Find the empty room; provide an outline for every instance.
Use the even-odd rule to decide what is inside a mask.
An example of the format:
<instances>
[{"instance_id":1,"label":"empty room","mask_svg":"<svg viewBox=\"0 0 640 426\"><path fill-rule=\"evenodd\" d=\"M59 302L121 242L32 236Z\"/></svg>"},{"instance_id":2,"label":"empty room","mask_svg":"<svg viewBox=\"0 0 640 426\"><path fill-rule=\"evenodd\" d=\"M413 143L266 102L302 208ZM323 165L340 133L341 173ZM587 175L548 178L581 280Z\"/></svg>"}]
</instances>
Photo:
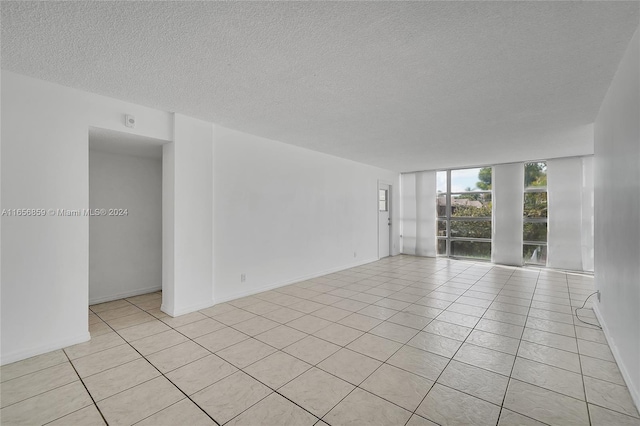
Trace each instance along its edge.
<instances>
[{"instance_id":1,"label":"empty room","mask_svg":"<svg viewBox=\"0 0 640 426\"><path fill-rule=\"evenodd\" d=\"M256 425L399 425L640 425L640 1L364 1L255 2L181 1L1 1L0 260L0 425Z\"/></svg>"}]
</instances>

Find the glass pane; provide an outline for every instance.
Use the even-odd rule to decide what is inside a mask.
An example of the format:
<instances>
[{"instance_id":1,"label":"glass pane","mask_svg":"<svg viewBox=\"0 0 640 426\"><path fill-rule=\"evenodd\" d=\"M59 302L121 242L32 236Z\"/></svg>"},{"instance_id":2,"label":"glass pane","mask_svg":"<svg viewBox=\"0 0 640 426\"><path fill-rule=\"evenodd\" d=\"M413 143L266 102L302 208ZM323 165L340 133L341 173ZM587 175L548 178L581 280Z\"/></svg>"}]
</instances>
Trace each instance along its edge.
<instances>
[{"instance_id":1,"label":"glass pane","mask_svg":"<svg viewBox=\"0 0 640 426\"><path fill-rule=\"evenodd\" d=\"M446 240L442 239L438 239L437 242L437 255L441 255L445 256L447 255L446 250Z\"/></svg>"},{"instance_id":2,"label":"glass pane","mask_svg":"<svg viewBox=\"0 0 640 426\"><path fill-rule=\"evenodd\" d=\"M451 170L451 192L487 191L491 189L491 178L492 170L489 166L485 168L479 168L455 170Z\"/></svg>"},{"instance_id":3,"label":"glass pane","mask_svg":"<svg viewBox=\"0 0 640 426\"><path fill-rule=\"evenodd\" d=\"M451 217L491 217L492 215L491 193L478 193L476 194L451 194Z\"/></svg>"},{"instance_id":4,"label":"glass pane","mask_svg":"<svg viewBox=\"0 0 640 426\"><path fill-rule=\"evenodd\" d=\"M446 202L447 196L443 194L439 194L437 197L436 203L437 211L437 216L440 217L445 217L446 215Z\"/></svg>"},{"instance_id":5,"label":"glass pane","mask_svg":"<svg viewBox=\"0 0 640 426\"><path fill-rule=\"evenodd\" d=\"M447 191L447 172L445 171L438 171L436 175L437 181L437 192L440 193L446 193Z\"/></svg>"},{"instance_id":6,"label":"glass pane","mask_svg":"<svg viewBox=\"0 0 640 426\"><path fill-rule=\"evenodd\" d=\"M523 241L534 241L547 242L547 223L524 223L523 230Z\"/></svg>"},{"instance_id":7,"label":"glass pane","mask_svg":"<svg viewBox=\"0 0 640 426\"><path fill-rule=\"evenodd\" d=\"M379 200L381 201L385 201L387 196L387 190L379 190Z\"/></svg>"},{"instance_id":8,"label":"glass pane","mask_svg":"<svg viewBox=\"0 0 640 426\"><path fill-rule=\"evenodd\" d=\"M524 193L524 217L533 218L547 218L547 192L537 192L533 193Z\"/></svg>"},{"instance_id":9,"label":"glass pane","mask_svg":"<svg viewBox=\"0 0 640 426\"><path fill-rule=\"evenodd\" d=\"M547 246L527 245L523 245L523 259L525 264L531 264L546 265L547 257Z\"/></svg>"},{"instance_id":10,"label":"glass pane","mask_svg":"<svg viewBox=\"0 0 640 426\"><path fill-rule=\"evenodd\" d=\"M532 163L525 163L524 184L525 188L543 188L547 186L547 167L545 162L536 162Z\"/></svg>"},{"instance_id":11,"label":"glass pane","mask_svg":"<svg viewBox=\"0 0 640 426\"><path fill-rule=\"evenodd\" d=\"M450 222L451 230L451 237L478 238L491 238L492 228L491 221L463 221L453 220Z\"/></svg>"},{"instance_id":12,"label":"glass pane","mask_svg":"<svg viewBox=\"0 0 640 426\"><path fill-rule=\"evenodd\" d=\"M437 236L441 237L445 237L447 236L446 227L446 221L437 221Z\"/></svg>"},{"instance_id":13,"label":"glass pane","mask_svg":"<svg viewBox=\"0 0 640 426\"><path fill-rule=\"evenodd\" d=\"M458 257L467 257L483 259L491 259L491 242L465 241L451 241L451 255Z\"/></svg>"},{"instance_id":14,"label":"glass pane","mask_svg":"<svg viewBox=\"0 0 640 426\"><path fill-rule=\"evenodd\" d=\"M384 201L379 201L379 210L382 211L387 211L387 202L386 200Z\"/></svg>"}]
</instances>

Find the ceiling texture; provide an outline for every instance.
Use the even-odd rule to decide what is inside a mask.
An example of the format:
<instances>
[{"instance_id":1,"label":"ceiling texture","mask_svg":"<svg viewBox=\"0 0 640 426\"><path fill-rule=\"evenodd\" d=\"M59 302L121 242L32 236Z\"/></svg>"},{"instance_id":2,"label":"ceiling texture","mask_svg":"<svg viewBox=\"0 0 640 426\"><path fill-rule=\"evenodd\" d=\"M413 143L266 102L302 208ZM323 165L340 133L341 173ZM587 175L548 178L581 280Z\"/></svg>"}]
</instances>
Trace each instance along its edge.
<instances>
[{"instance_id":1,"label":"ceiling texture","mask_svg":"<svg viewBox=\"0 0 640 426\"><path fill-rule=\"evenodd\" d=\"M593 152L593 135L591 126L624 52L639 22L640 2L564 2L183 2L1 1L2 69L167 111L178 112L241 131L395 171L410 171L539 159Z\"/></svg>"}]
</instances>

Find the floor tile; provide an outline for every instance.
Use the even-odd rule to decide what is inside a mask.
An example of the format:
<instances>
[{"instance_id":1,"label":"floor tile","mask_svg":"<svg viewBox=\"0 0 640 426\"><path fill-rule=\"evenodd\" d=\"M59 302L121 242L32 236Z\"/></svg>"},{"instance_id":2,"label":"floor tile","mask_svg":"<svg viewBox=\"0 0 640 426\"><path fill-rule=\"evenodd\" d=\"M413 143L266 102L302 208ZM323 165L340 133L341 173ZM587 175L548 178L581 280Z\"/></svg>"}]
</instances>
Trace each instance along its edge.
<instances>
[{"instance_id":1,"label":"floor tile","mask_svg":"<svg viewBox=\"0 0 640 426\"><path fill-rule=\"evenodd\" d=\"M217 315L213 318L217 321L229 326L233 326L234 325L252 318L256 317L256 315L247 311L236 309L238 310L231 311Z\"/></svg>"},{"instance_id":2,"label":"floor tile","mask_svg":"<svg viewBox=\"0 0 640 426\"><path fill-rule=\"evenodd\" d=\"M314 333L315 336L333 343L339 346L345 346L364 334L362 331L336 323L334 323Z\"/></svg>"},{"instance_id":3,"label":"floor tile","mask_svg":"<svg viewBox=\"0 0 640 426\"><path fill-rule=\"evenodd\" d=\"M516 355L519 346L520 340L479 330L473 330L467 338L466 342L479 346L514 355Z\"/></svg>"},{"instance_id":4,"label":"floor tile","mask_svg":"<svg viewBox=\"0 0 640 426\"><path fill-rule=\"evenodd\" d=\"M3 382L0 388L0 409L8 406L49 391L73 382L79 381L78 376L70 363L66 362L7 381Z\"/></svg>"},{"instance_id":5,"label":"floor tile","mask_svg":"<svg viewBox=\"0 0 640 426\"><path fill-rule=\"evenodd\" d=\"M618 368L616 363L580 355L580 359L583 375L611 382L619 385L626 386L626 384Z\"/></svg>"},{"instance_id":6,"label":"floor tile","mask_svg":"<svg viewBox=\"0 0 640 426\"><path fill-rule=\"evenodd\" d=\"M477 346L465 342L454 357L455 360L476 366L503 375L509 376L515 360L515 356L508 354Z\"/></svg>"},{"instance_id":7,"label":"floor tile","mask_svg":"<svg viewBox=\"0 0 640 426\"><path fill-rule=\"evenodd\" d=\"M229 327L210 333L193 340L212 352L216 352L220 350L233 345L249 338L249 336L230 327Z\"/></svg>"},{"instance_id":8,"label":"floor tile","mask_svg":"<svg viewBox=\"0 0 640 426\"><path fill-rule=\"evenodd\" d=\"M238 309L232 305L225 303L221 303L201 310L199 312L209 317L214 317L221 314Z\"/></svg>"},{"instance_id":9,"label":"floor tile","mask_svg":"<svg viewBox=\"0 0 640 426\"><path fill-rule=\"evenodd\" d=\"M449 358L453 357L455 353L461 346L463 342L434 334L424 332L420 332L408 342L407 345L423 350L427 351Z\"/></svg>"},{"instance_id":10,"label":"floor tile","mask_svg":"<svg viewBox=\"0 0 640 426\"><path fill-rule=\"evenodd\" d=\"M276 351L276 349L258 340L251 338L216 352L217 355L235 366L239 368L243 368L271 354Z\"/></svg>"},{"instance_id":11,"label":"floor tile","mask_svg":"<svg viewBox=\"0 0 640 426\"><path fill-rule=\"evenodd\" d=\"M521 339L523 340L567 351L576 353L578 352L577 339L570 337L534 329L526 328Z\"/></svg>"},{"instance_id":12,"label":"floor tile","mask_svg":"<svg viewBox=\"0 0 640 426\"><path fill-rule=\"evenodd\" d=\"M404 425L411 416L410 412L361 389L355 389L323 418L326 422L332 425L352 425L356 424L385 426L386 425Z\"/></svg>"},{"instance_id":13,"label":"floor tile","mask_svg":"<svg viewBox=\"0 0 640 426\"><path fill-rule=\"evenodd\" d=\"M513 379L511 379L505 396L504 407L515 412L551 425L565 425L574 424L578 425L589 424L586 403L570 397Z\"/></svg>"},{"instance_id":14,"label":"floor tile","mask_svg":"<svg viewBox=\"0 0 640 426\"><path fill-rule=\"evenodd\" d=\"M99 373L106 370L126 363L132 361L141 357L139 353L130 346L126 344L73 360L72 361L77 372L83 378Z\"/></svg>"},{"instance_id":15,"label":"floor tile","mask_svg":"<svg viewBox=\"0 0 640 426\"><path fill-rule=\"evenodd\" d=\"M192 395L193 401L206 411L214 420L220 424L225 423L233 418L272 393L270 389L264 385L241 371L239 371Z\"/></svg>"},{"instance_id":16,"label":"floor tile","mask_svg":"<svg viewBox=\"0 0 640 426\"><path fill-rule=\"evenodd\" d=\"M103 419L96 406L92 404L88 406L62 417L50 423L47 423L47 426L105 426L106 424Z\"/></svg>"},{"instance_id":17,"label":"floor tile","mask_svg":"<svg viewBox=\"0 0 640 426\"><path fill-rule=\"evenodd\" d=\"M64 351L71 360L85 356L118 346L122 345L126 343L116 332L109 332L96 337L92 337L89 341L65 348Z\"/></svg>"},{"instance_id":18,"label":"floor tile","mask_svg":"<svg viewBox=\"0 0 640 426\"><path fill-rule=\"evenodd\" d=\"M524 326L527 318L526 316L500 311L488 309L483 317L483 318L491 320L520 326Z\"/></svg>"},{"instance_id":19,"label":"floor tile","mask_svg":"<svg viewBox=\"0 0 640 426\"><path fill-rule=\"evenodd\" d=\"M385 320L389 318L398 313L398 310L391 309L379 306L374 305L370 305L364 308L356 313L367 316L381 320Z\"/></svg>"},{"instance_id":20,"label":"floor tile","mask_svg":"<svg viewBox=\"0 0 640 426\"><path fill-rule=\"evenodd\" d=\"M63 350L58 350L47 353L9 364L0 367L0 381L3 382L9 380L44 369L49 367L68 362L68 359Z\"/></svg>"},{"instance_id":21,"label":"floor tile","mask_svg":"<svg viewBox=\"0 0 640 426\"><path fill-rule=\"evenodd\" d=\"M143 311L139 313L106 321L108 325L117 331L130 327L149 322L158 320L155 317Z\"/></svg>"},{"instance_id":22,"label":"floor tile","mask_svg":"<svg viewBox=\"0 0 640 426\"><path fill-rule=\"evenodd\" d=\"M531 360L561 368L577 373L581 372L578 354L573 353L533 343L522 341L518 351L518 356Z\"/></svg>"},{"instance_id":23,"label":"floor tile","mask_svg":"<svg viewBox=\"0 0 640 426\"><path fill-rule=\"evenodd\" d=\"M539 422L533 419L503 408L499 419L498 426L544 426L544 423Z\"/></svg>"},{"instance_id":24,"label":"floor tile","mask_svg":"<svg viewBox=\"0 0 640 426\"><path fill-rule=\"evenodd\" d=\"M385 361L398 350L402 346L400 343L386 339L381 337L366 333L348 345L347 348L381 361Z\"/></svg>"},{"instance_id":25,"label":"floor tile","mask_svg":"<svg viewBox=\"0 0 640 426\"><path fill-rule=\"evenodd\" d=\"M123 391L160 376L160 373L146 360L141 358L83 379L86 387L95 401L99 401Z\"/></svg>"},{"instance_id":26,"label":"floor tile","mask_svg":"<svg viewBox=\"0 0 640 426\"><path fill-rule=\"evenodd\" d=\"M187 342L168 348L150 355L147 358L151 363L163 373L167 373L175 369L204 357L210 354L210 352L192 341L187 341Z\"/></svg>"},{"instance_id":27,"label":"floor tile","mask_svg":"<svg viewBox=\"0 0 640 426\"><path fill-rule=\"evenodd\" d=\"M318 364L317 367L338 377L356 386L362 382L382 364L381 362L348 349L342 349L337 352Z\"/></svg>"},{"instance_id":28,"label":"floor tile","mask_svg":"<svg viewBox=\"0 0 640 426\"><path fill-rule=\"evenodd\" d=\"M520 339L523 333L524 327L516 325L491 320L483 318L476 324L475 329L493 333L509 337Z\"/></svg>"},{"instance_id":29,"label":"floor tile","mask_svg":"<svg viewBox=\"0 0 640 426\"><path fill-rule=\"evenodd\" d=\"M358 313L354 313L344 318L337 323L348 326L364 332L366 332L370 330L376 326L382 323L382 320L371 317L370 316L362 315Z\"/></svg>"},{"instance_id":30,"label":"floor tile","mask_svg":"<svg viewBox=\"0 0 640 426\"><path fill-rule=\"evenodd\" d=\"M541 319L529 317L526 322L526 327L548 332L553 333L564 335L570 337L575 337L575 329L573 325Z\"/></svg>"},{"instance_id":31,"label":"floor tile","mask_svg":"<svg viewBox=\"0 0 640 426\"><path fill-rule=\"evenodd\" d=\"M280 325L278 326L255 336L255 338L265 343L278 349L281 349L294 343L302 339L307 336L307 334L284 325Z\"/></svg>"},{"instance_id":32,"label":"floor tile","mask_svg":"<svg viewBox=\"0 0 640 426\"><path fill-rule=\"evenodd\" d=\"M228 327L223 324L214 320L209 318L206 318L201 320L189 323L175 328L176 331L182 334L191 339L195 339L199 337L210 333Z\"/></svg>"},{"instance_id":33,"label":"floor tile","mask_svg":"<svg viewBox=\"0 0 640 426\"><path fill-rule=\"evenodd\" d=\"M167 378L170 380L187 395L191 395L238 371L238 369L216 355L211 354L174 370L167 374Z\"/></svg>"},{"instance_id":34,"label":"floor tile","mask_svg":"<svg viewBox=\"0 0 640 426\"><path fill-rule=\"evenodd\" d=\"M341 300L330 304L334 307L352 312L358 311L362 309L368 305L368 303L356 300L348 299L341 299ZM333 297L328 295L324 295L327 297Z\"/></svg>"},{"instance_id":35,"label":"floor tile","mask_svg":"<svg viewBox=\"0 0 640 426\"><path fill-rule=\"evenodd\" d=\"M437 424L430 421L418 415L414 414L410 419L406 425L407 426L438 426Z\"/></svg>"},{"instance_id":36,"label":"floor tile","mask_svg":"<svg viewBox=\"0 0 640 426\"><path fill-rule=\"evenodd\" d=\"M291 321L301 317L305 315L304 313L291 309L284 307L281 308L261 315L264 317L283 324Z\"/></svg>"},{"instance_id":37,"label":"floor tile","mask_svg":"<svg viewBox=\"0 0 640 426\"><path fill-rule=\"evenodd\" d=\"M352 311L342 309L332 306L327 306L325 307L313 312L312 315L334 322L338 321L352 314Z\"/></svg>"},{"instance_id":38,"label":"floor tile","mask_svg":"<svg viewBox=\"0 0 640 426\"><path fill-rule=\"evenodd\" d=\"M578 339L578 350L581 355L589 356L590 357L612 362L616 362L611 351L607 345L589 341Z\"/></svg>"},{"instance_id":39,"label":"floor tile","mask_svg":"<svg viewBox=\"0 0 640 426\"><path fill-rule=\"evenodd\" d=\"M120 330L119 330L118 334L127 341L137 340L166 331L170 330L171 328L159 320L154 320Z\"/></svg>"},{"instance_id":40,"label":"floor tile","mask_svg":"<svg viewBox=\"0 0 640 426\"><path fill-rule=\"evenodd\" d=\"M303 301L287 306L294 310L305 313L305 314L309 314L316 311L326 306L323 304L307 300L303 300Z\"/></svg>"},{"instance_id":41,"label":"floor tile","mask_svg":"<svg viewBox=\"0 0 640 426\"><path fill-rule=\"evenodd\" d=\"M414 411L432 386L433 382L422 377L408 372L388 364L383 364L360 385L360 387L378 396L394 403L410 411Z\"/></svg>"},{"instance_id":42,"label":"floor tile","mask_svg":"<svg viewBox=\"0 0 640 426\"><path fill-rule=\"evenodd\" d=\"M315 365L339 350L341 348L334 344L318 338L314 336L307 336L307 337L283 349L286 352L310 364Z\"/></svg>"},{"instance_id":43,"label":"floor tile","mask_svg":"<svg viewBox=\"0 0 640 426\"><path fill-rule=\"evenodd\" d=\"M407 342L413 338L419 331L413 328L408 327L386 321L381 324L375 327L369 331L369 333L395 341L403 344Z\"/></svg>"},{"instance_id":44,"label":"floor tile","mask_svg":"<svg viewBox=\"0 0 640 426\"><path fill-rule=\"evenodd\" d=\"M500 407L498 406L436 383L424 400L417 409L416 413L441 425L481 425L496 424L500 413Z\"/></svg>"},{"instance_id":45,"label":"floor tile","mask_svg":"<svg viewBox=\"0 0 640 426\"><path fill-rule=\"evenodd\" d=\"M207 319L207 316L199 312L194 312L187 314L176 317L167 317L160 320L171 327L175 328L206 319Z\"/></svg>"},{"instance_id":46,"label":"floor tile","mask_svg":"<svg viewBox=\"0 0 640 426\"><path fill-rule=\"evenodd\" d=\"M423 331L449 338L457 340L464 341L473 329L471 328L462 326L446 322L440 321L436 319L429 323L423 330Z\"/></svg>"},{"instance_id":47,"label":"floor tile","mask_svg":"<svg viewBox=\"0 0 640 426\"><path fill-rule=\"evenodd\" d=\"M89 306L90 310L93 312L98 313L110 310L131 306L132 304L123 299L119 299L114 301L106 302Z\"/></svg>"},{"instance_id":48,"label":"floor tile","mask_svg":"<svg viewBox=\"0 0 640 426\"><path fill-rule=\"evenodd\" d=\"M405 311L397 313L386 321L420 330L427 326L432 319L424 316L418 315Z\"/></svg>"},{"instance_id":49,"label":"floor tile","mask_svg":"<svg viewBox=\"0 0 640 426\"><path fill-rule=\"evenodd\" d=\"M374 305L395 310L400 311L410 306L410 302L398 300L390 298L384 298L374 303Z\"/></svg>"},{"instance_id":50,"label":"floor tile","mask_svg":"<svg viewBox=\"0 0 640 426\"><path fill-rule=\"evenodd\" d=\"M438 379L438 383L442 384L484 400L498 405L502 405L508 382L508 376L501 375L481 368L472 366L467 364L452 360L447 366Z\"/></svg>"},{"instance_id":51,"label":"floor tile","mask_svg":"<svg viewBox=\"0 0 640 426\"><path fill-rule=\"evenodd\" d=\"M255 363L244 369L245 372L273 389L277 389L289 382L312 367L311 365L292 356L281 351L278 351Z\"/></svg>"},{"instance_id":52,"label":"floor tile","mask_svg":"<svg viewBox=\"0 0 640 426\"><path fill-rule=\"evenodd\" d=\"M107 310L97 313L98 316L104 321L109 321L117 318L121 318L130 315L142 313L144 311L139 308L131 304L126 305L119 308Z\"/></svg>"},{"instance_id":53,"label":"floor tile","mask_svg":"<svg viewBox=\"0 0 640 426\"><path fill-rule=\"evenodd\" d=\"M216 426L215 422L193 402L186 398L146 418L142 421L136 424L136 426L173 426L178 425L201 426Z\"/></svg>"},{"instance_id":54,"label":"floor tile","mask_svg":"<svg viewBox=\"0 0 640 426\"><path fill-rule=\"evenodd\" d=\"M593 404L588 404L591 422L592 426L610 426L614 425L619 426L640 426L640 419L622 414Z\"/></svg>"},{"instance_id":55,"label":"floor tile","mask_svg":"<svg viewBox=\"0 0 640 426\"><path fill-rule=\"evenodd\" d=\"M640 417L627 388L619 385L589 377L584 377L584 384L586 392L587 400L590 404L594 404L634 417Z\"/></svg>"},{"instance_id":56,"label":"floor tile","mask_svg":"<svg viewBox=\"0 0 640 426\"><path fill-rule=\"evenodd\" d=\"M289 322L285 325L306 333L311 334L315 333L321 329L326 327L332 323L327 320L310 315L306 315L304 316Z\"/></svg>"},{"instance_id":57,"label":"floor tile","mask_svg":"<svg viewBox=\"0 0 640 426\"><path fill-rule=\"evenodd\" d=\"M314 425L318 420L316 417L280 395L273 393L233 419L225 425L232 426L261 425L296 426Z\"/></svg>"},{"instance_id":58,"label":"floor tile","mask_svg":"<svg viewBox=\"0 0 640 426\"><path fill-rule=\"evenodd\" d=\"M146 356L167 348L187 341L188 338L174 330L171 330L164 332L138 340L129 343L144 356Z\"/></svg>"},{"instance_id":59,"label":"floor tile","mask_svg":"<svg viewBox=\"0 0 640 426\"><path fill-rule=\"evenodd\" d=\"M575 373L555 367L518 357L515 363L511 377L518 380L582 400L585 400L583 381L580 374Z\"/></svg>"},{"instance_id":60,"label":"floor tile","mask_svg":"<svg viewBox=\"0 0 640 426\"><path fill-rule=\"evenodd\" d=\"M264 301L254 304L244 307L243 309L249 312L253 313L257 315L261 315L281 308L281 306L279 305Z\"/></svg>"},{"instance_id":61,"label":"floor tile","mask_svg":"<svg viewBox=\"0 0 640 426\"><path fill-rule=\"evenodd\" d=\"M312 368L287 384L280 389L280 393L297 404L305 408L318 417L322 417L349 393L354 389L354 386L328 373L316 368Z\"/></svg>"},{"instance_id":62,"label":"floor tile","mask_svg":"<svg viewBox=\"0 0 640 426\"><path fill-rule=\"evenodd\" d=\"M185 398L181 392L164 377L159 377L122 392L108 398L97 403L99 408L109 425L131 425Z\"/></svg>"},{"instance_id":63,"label":"floor tile","mask_svg":"<svg viewBox=\"0 0 640 426\"><path fill-rule=\"evenodd\" d=\"M404 346L394 354L387 362L389 364L426 378L432 381L435 381L448 363L449 359L432 353L408 346Z\"/></svg>"}]
</instances>

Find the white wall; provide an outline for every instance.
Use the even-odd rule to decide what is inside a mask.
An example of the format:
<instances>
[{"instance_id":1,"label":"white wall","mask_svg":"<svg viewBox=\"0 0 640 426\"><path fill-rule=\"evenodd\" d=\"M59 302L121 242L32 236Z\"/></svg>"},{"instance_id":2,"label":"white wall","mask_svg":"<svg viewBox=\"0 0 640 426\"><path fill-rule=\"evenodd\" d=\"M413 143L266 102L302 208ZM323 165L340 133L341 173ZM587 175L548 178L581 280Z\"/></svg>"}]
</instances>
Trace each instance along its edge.
<instances>
[{"instance_id":1,"label":"white wall","mask_svg":"<svg viewBox=\"0 0 640 426\"><path fill-rule=\"evenodd\" d=\"M602 104L595 123L595 267L596 288L601 291L601 302L594 305L603 326L608 340L636 404L640 407L640 207L640 69L640 50L639 33L636 31Z\"/></svg>"},{"instance_id":2,"label":"white wall","mask_svg":"<svg viewBox=\"0 0 640 426\"><path fill-rule=\"evenodd\" d=\"M163 295L162 310L173 316L177 316L210 306L214 303L213 298L213 171L213 124L178 114L174 114L174 142L169 146L165 145L163 153L163 163L166 167L163 180L167 187L162 190L167 199L163 202L166 209L162 227L166 232L163 259L168 264L163 270Z\"/></svg>"},{"instance_id":3,"label":"white wall","mask_svg":"<svg viewBox=\"0 0 640 426\"><path fill-rule=\"evenodd\" d=\"M219 302L247 294L378 259L378 180L392 183L392 212L398 212L398 173L365 165L220 127L214 126L214 217L215 301ZM392 218L392 254L398 254L398 215ZM246 273L246 281L242 283L239 276Z\"/></svg>"},{"instance_id":4,"label":"white wall","mask_svg":"<svg viewBox=\"0 0 640 426\"><path fill-rule=\"evenodd\" d=\"M160 158L150 158L106 152L89 149L89 205L92 210L98 209L122 208L127 210L127 214L120 216L90 216L89 221L89 303L92 304L160 290L162 286L162 163Z\"/></svg>"},{"instance_id":5,"label":"white wall","mask_svg":"<svg viewBox=\"0 0 640 426\"><path fill-rule=\"evenodd\" d=\"M2 163L1 176L2 208L82 209L89 207L88 156L88 130L90 126L137 134L170 141L173 136L173 122L171 114L3 71L1 78ZM89 339L87 311L88 301L88 269L89 226L88 217L6 217L2 219L1 265L1 364L7 363ZM123 125L125 112L137 116L137 127L131 130Z\"/></svg>"}]
</instances>

